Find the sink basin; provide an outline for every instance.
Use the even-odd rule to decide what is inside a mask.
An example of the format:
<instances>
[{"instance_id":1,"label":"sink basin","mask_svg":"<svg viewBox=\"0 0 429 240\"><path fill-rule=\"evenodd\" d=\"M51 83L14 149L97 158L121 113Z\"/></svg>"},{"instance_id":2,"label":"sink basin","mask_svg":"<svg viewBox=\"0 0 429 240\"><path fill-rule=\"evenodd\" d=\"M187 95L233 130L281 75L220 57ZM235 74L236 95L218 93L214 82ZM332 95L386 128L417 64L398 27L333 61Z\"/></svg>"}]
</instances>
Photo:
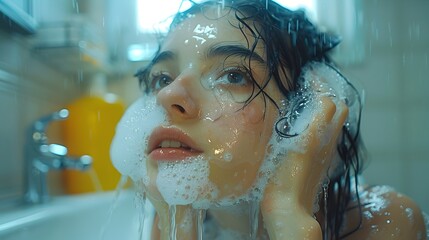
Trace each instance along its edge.
<instances>
[{"instance_id":1,"label":"sink basin","mask_svg":"<svg viewBox=\"0 0 429 240\"><path fill-rule=\"evenodd\" d=\"M132 190L123 190L117 197L115 192L98 193L72 196L67 196L55 197L49 202L45 204L30 206L25 206L15 210L11 210L5 213L0 212L0 239L5 240L59 240L114 240L121 239L134 240L139 240L140 213L134 202L135 194ZM149 239L149 229L151 229L151 221L146 219L153 219L153 212L151 207L146 204L145 225L143 232L143 239Z\"/></svg>"}]
</instances>

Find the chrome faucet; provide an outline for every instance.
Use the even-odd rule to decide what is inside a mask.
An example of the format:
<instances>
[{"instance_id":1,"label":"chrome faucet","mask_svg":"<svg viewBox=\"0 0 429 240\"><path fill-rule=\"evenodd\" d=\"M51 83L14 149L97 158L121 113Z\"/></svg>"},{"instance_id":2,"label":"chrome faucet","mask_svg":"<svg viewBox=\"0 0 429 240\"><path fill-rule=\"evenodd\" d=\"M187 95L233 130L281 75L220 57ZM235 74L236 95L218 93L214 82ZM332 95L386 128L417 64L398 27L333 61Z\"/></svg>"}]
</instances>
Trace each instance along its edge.
<instances>
[{"instance_id":1,"label":"chrome faucet","mask_svg":"<svg viewBox=\"0 0 429 240\"><path fill-rule=\"evenodd\" d=\"M49 123L53 121L66 119L70 113L66 108L59 111L43 117L33 123L28 130L28 134L25 149L26 174L25 175L26 178L25 185L26 183L24 200L28 203L39 203L46 202L50 198L49 196L47 182L47 174L50 170L71 169L86 170L92 165L92 157L85 155L78 157L71 157L67 155L68 150L65 146L58 144L54 144L48 143L48 139L46 135L46 129Z\"/></svg>"}]
</instances>

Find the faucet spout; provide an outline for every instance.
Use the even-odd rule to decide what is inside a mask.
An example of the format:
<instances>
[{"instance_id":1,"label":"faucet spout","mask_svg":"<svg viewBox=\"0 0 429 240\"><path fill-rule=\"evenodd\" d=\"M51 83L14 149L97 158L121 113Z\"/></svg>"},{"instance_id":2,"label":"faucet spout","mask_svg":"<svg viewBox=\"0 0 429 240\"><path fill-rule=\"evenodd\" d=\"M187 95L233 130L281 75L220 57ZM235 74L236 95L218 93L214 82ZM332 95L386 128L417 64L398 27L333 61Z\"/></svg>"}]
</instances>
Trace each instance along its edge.
<instances>
[{"instance_id":1,"label":"faucet spout","mask_svg":"<svg viewBox=\"0 0 429 240\"><path fill-rule=\"evenodd\" d=\"M92 157L88 155L84 155L77 158L64 158L63 160L63 164L64 168L71 169L75 169L83 171L87 170L91 167L92 163Z\"/></svg>"},{"instance_id":2,"label":"faucet spout","mask_svg":"<svg viewBox=\"0 0 429 240\"><path fill-rule=\"evenodd\" d=\"M92 158L88 155L84 155L76 157L68 155L68 149L64 145L49 143L45 131L49 123L56 120L63 120L67 118L69 113L67 109L63 109L59 111L43 117L33 123L29 130L25 152L26 156L26 185L25 202L30 203L41 203L47 201L49 198L47 183L46 178L47 173L51 170L74 169L83 171L89 169L92 164Z\"/></svg>"}]
</instances>

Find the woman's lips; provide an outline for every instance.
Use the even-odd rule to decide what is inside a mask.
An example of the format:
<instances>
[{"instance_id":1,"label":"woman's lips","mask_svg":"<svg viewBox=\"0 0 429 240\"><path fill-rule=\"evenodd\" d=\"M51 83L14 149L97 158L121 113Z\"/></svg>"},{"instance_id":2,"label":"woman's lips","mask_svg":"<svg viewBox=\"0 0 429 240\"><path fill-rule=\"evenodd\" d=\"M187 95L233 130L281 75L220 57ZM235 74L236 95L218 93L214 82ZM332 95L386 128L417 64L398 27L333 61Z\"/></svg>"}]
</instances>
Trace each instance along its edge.
<instances>
[{"instance_id":1,"label":"woman's lips","mask_svg":"<svg viewBox=\"0 0 429 240\"><path fill-rule=\"evenodd\" d=\"M199 149L198 149L194 141L187 134L180 130L176 128L172 127L157 127L152 133L149 138L147 152L150 159L156 161L172 161L181 160L185 159L189 157L196 156L203 152Z\"/></svg>"}]
</instances>

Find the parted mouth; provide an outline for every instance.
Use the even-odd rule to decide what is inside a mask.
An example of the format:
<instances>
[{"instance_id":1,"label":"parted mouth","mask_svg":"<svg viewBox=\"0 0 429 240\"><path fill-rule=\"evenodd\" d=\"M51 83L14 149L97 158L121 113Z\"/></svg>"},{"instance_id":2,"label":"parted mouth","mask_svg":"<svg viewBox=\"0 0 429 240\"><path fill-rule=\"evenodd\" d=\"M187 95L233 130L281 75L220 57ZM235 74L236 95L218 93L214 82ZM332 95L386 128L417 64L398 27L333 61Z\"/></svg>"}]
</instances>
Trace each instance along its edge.
<instances>
[{"instance_id":1,"label":"parted mouth","mask_svg":"<svg viewBox=\"0 0 429 240\"><path fill-rule=\"evenodd\" d=\"M183 148L191 150L191 148L187 145L181 142L173 140L164 140L155 148Z\"/></svg>"},{"instance_id":2,"label":"parted mouth","mask_svg":"<svg viewBox=\"0 0 429 240\"><path fill-rule=\"evenodd\" d=\"M198 154L202 152L202 150L198 148L196 144L190 136L181 130L177 128L173 127L157 127L151 134L149 138L147 150L147 154L151 154L155 151L163 151L167 152L172 153L173 150L179 150L183 152L187 152L191 154Z\"/></svg>"}]
</instances>

